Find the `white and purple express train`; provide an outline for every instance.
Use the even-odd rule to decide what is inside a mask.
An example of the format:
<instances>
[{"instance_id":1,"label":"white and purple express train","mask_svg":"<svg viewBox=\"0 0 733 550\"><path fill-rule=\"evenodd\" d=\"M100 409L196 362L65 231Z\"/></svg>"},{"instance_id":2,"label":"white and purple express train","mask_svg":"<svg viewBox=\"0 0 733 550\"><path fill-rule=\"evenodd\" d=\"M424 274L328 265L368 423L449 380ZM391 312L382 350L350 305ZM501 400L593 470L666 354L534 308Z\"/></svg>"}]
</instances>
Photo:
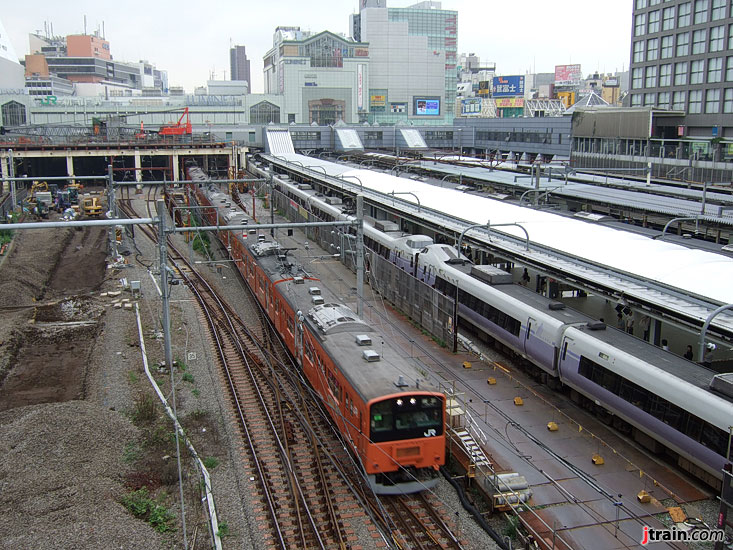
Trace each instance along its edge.
<instances>
[{"instance_id":1,"label":"white and purple express train","mask_svg":"<svg viewBox=\"0 0 733 550\"><path fill-rule=\"evenodd\" d=\"M733 423L733 395L730 375L718 375L713 371L603 323L511 281L510 277L487 277L493 268L473 265L466 259L458 256L454 246L434 243L431 237L420 235L398 236L377 230L374 226L365 223L365 242L370 249L452 298L458 288L460 324L471 328L487 341L497 342L557 386L569 387L574 400L593 409L617 428L632 433L634 438L652 451L672 455L680 467L713 486L720 486L723 466L728 462L730 427ZM275 177L275 184L292 200L325 220L347 218L340 206L310 188L300 189L297 183Z\"/></svg>"}]
</instances>

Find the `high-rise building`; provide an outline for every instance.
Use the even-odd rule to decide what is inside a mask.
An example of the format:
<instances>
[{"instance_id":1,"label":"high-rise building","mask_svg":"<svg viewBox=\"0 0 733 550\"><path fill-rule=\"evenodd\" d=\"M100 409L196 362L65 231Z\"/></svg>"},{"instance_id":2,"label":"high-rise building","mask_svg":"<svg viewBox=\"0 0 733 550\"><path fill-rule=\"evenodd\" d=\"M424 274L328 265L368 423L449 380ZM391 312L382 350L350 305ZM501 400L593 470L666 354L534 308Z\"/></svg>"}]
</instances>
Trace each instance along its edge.
<instances>
[{"instance_id":1,"label":"high-rise building","mask_svg":"<svg viewBox=\"0 0 733 550\"><path fill-rule=\"evenodd\" d=\"M378 122L394 122L410 118L425 124L449 122L454 118L457 79L456 67L457 57L457 11L441 10L441 2L424 1L405 8L388 8L385 0L361 0L359 13L351 16L350 27L355 40L368 43L370 52L369 108L371 119Z\"/></svg>"},{"instance_id":2,"label":"high-rise building","mask_svg":"<svg viewBox=\"0 0 733 550\"><path fill-rule=\"evenodd\" d=\"M661 137L728 137L733 134L733 16L730 0L635 0L633 12L630 74L631 78L630 93L626 100L631 107L646 106L685 112L685 116L673 121Z\"/></svg>"},{"instance_id":3,"label":"high-rise building","mask_svg":"<svg viewBox=\"0 0 733 550\"><path fill-rule=\"evenodd\" d=\"M251 84L250 61L246 55L245 46L236 45L230 49L230 80L238 80L247 82L251 91Z\"/></svg>"},{"instance_id":4,"label":"high-rise building","mask_svg":"<svg viewBox=\"0 0 733 550\"><path fill-rule=\"evenodd\" d=\"M20 64L8 35L0 20L0 88L11 89L22 89L24 86L24 69Z\"/></svg>"}]
</instances>

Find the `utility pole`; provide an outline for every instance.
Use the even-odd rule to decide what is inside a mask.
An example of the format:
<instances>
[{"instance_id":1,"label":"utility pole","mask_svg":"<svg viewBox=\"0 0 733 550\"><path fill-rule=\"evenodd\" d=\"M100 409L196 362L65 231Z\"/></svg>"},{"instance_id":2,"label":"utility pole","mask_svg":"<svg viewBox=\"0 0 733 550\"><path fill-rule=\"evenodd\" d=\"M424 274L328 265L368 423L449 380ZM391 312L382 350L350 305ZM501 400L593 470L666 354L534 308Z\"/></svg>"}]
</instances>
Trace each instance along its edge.
<instances>
[{"instance_id":1,"label":"utility pole","mask_svg":"<svg viewBox=\"0 0 733 550\"><path fill-rule=\"evenodd\" d=\"M9 172L9 178L15 178L15 173L13 155L13 150L9 148L8 152ZM13 210L14 212L17 206L16 199L16 190L15 183L14 179L10 179L12 212Z\"/></svg>"},{"instance_id":2,"label":"utility pole","mask_svg":"<svg viewBox=\"0 0 733 550\"><path fill-rule=\"evenodd\" d=\"M116 191L114 185L113 165L108 165L108 183L107 188L108 210L112 218L117 218L116 197ZM117 254L116 226L111 226L108 233L109 241L109 251L112 258L116 258Z\"/></svg>"},{"instance_id":3,"label":"utility pole","mask_svg":"<svg viewBox=\"0 0 733 550\"><path fill-rule=\"evenodd\" d=\"M364 197L360 193L356 198L356 204L357 208L356 213L358 222L357 229L356 249L357 291L357 314L359 318L363 318L363 305L364 267Z\"/></svg>"},{"instance_id":4,"label":"utility pole","mask_svg":"<svg viewBox=\"0 0 733 550\"><path fill-rule=\"evenodd\" d=\"M269 193L270 219L271 217L270 223L273 224L275 223L274 216L274 195L273 176L271 171L268 178ZM275 237L275 230L273 227L271 230L271 237Z\"/></svg>"},{"instance_id":5,"label":"utility pole","mask_svg":"<svg viewBox=\"0 0 733 550\"><path fill-rule=\"evenodd\" d=\"M170 326L170 312L167 255L166 209L164 200L158 200L156 204L159 227L159 237L160 285L162 297L162 318L164 338L165 364L170 373L173 412L177 421L177 416L175 392L175 382L172 357ZM184 543L184 549L188 549L185 514L185 507L182 480L179 436L178 429L174 429L177 453L179 489L181 504L181 512Z\"/></svg>"}]
</instances>

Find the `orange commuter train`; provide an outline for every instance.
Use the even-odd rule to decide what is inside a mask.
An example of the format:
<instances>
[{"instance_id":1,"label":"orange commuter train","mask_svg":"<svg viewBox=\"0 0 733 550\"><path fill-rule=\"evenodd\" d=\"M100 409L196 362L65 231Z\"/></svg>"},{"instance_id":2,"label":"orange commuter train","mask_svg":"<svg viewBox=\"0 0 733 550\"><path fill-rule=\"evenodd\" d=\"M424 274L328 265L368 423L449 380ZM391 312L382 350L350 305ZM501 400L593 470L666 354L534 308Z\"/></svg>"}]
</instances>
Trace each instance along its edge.
<instances>
[{"instance_id":1,"label":"orange commuter train","mask_svg":"<svg viewBox=\"0 0 733 550\"><path fill-rule=\"evenodd\" d=\"M360 318L318 279L309 274L288 251L275 241L266 241L264 235L257 235L254 225L251 231L221 229L217 236L227 249L238 270L281 336L291 353L330 414L338 429L360 460L370 485L377 494L400 494L416 492L433 487L437 483L439 467L445 463L446 398L420 374L413 359L403 350L392 346L386 334L377 327ZM248 222L248 215L215 186L207 185L207 175L195 165L189 165L187 173L198 206L212 206L203 210L206 221L212 225L242 225Z\"/></svg>"}]
</instances>

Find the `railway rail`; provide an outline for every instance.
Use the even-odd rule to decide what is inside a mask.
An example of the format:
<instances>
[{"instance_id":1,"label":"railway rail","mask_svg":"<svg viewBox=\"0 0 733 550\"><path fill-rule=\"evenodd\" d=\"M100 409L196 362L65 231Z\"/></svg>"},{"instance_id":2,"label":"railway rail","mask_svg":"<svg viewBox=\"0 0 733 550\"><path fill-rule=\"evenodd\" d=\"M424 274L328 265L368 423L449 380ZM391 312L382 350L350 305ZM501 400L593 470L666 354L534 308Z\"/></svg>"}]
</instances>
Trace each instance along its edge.
<instances>
[{"instance_id":1,"label":"railway rail","mask_svg":"<svg viewBox=\"0 0 733 550\"><path fill-rule=\"evenodd\" d=\"M202 316L209 328L217 353L222 381L228 389L230 404L244 442L246 469L260 481L257 495L268 514L268 521L261 526L268 548L349 548L354 541L352 524L358 522L374 532L373 537L393 542L398 548L433 549L462 548L457 538L439 519L445 512L424 500L404 500L398 505L380 501L369 491L360 466L346 449L348 445L338 437L326 413L290 361L290 357L254 298L248 295L247 320L243 320L171 244L169 257L199 302ZM136 216L129 197L120 204L127 216ZM409 528L398 526L397 518L412 517ZM143 232L154 242L158 234L145 227ZM415 506L418 501L423 504L408 513L404 507ZM145 200L148 205L156 198L150 192ZM425 518L437 518L431 522Z\"/></svg>"}]
</instances>

